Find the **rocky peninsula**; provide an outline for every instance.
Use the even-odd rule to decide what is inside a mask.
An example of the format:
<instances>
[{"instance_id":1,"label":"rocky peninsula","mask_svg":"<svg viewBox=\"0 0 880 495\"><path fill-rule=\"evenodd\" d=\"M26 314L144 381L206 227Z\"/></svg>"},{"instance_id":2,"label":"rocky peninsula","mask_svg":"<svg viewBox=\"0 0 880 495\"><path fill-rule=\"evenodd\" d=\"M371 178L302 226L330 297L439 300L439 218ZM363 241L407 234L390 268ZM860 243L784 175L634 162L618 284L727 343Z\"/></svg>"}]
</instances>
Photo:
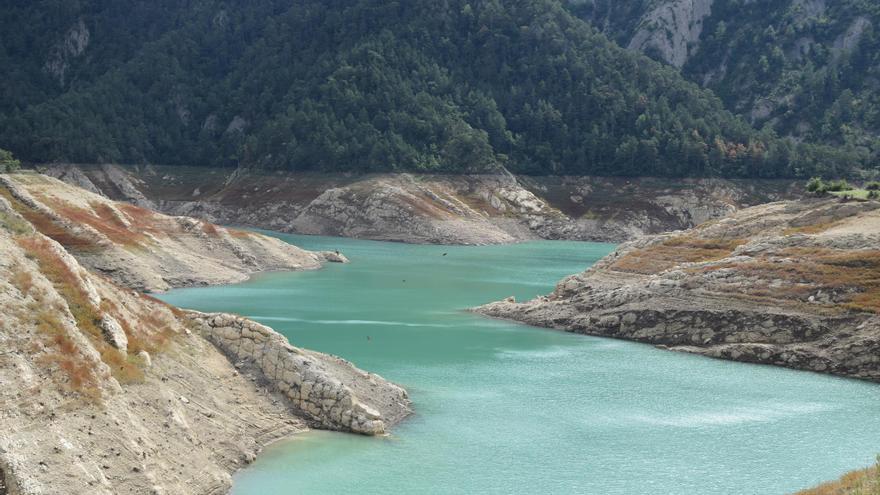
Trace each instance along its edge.
<instances>
[{"instance_id":1,"label":"rocky peninsula","mask_svg":"<svg viewBox=\"0 0 880 495\"><path fill-rule=\"evenodd\" d=\"M225 228L190 218L174 218L108 199L36 174L0 175L0 303L5 317L0 321L0 418L4 432L0 441L0 488L7 495L148 493L153 494L194 494L225 493L231 485L231 473L254 459L258 451L270 441L315 427L378 436L410 412L405 390L336 357L294 347L272 329L234 315L194 313L171 307L141 292L146 289L241 280L261 269L317 269L330 255L308 252L262 235Z\"/></svg>"},{"instance_id":2,"label":"rocky peninsula","mask_svg":"<svg viewBox=\"0 0 880 495\"><path fill-rule=\"evenodd\" d=\"M749 208L689 230L645 237L625 244L586 271L563 279L552 293L521 304L510 299L475 308L480 314L579 333L639 341L674 350L739 361L774 365L871 380L880 380L880 201L855 202L832 199L777 202Z\"/></svg>"}]
</instances>

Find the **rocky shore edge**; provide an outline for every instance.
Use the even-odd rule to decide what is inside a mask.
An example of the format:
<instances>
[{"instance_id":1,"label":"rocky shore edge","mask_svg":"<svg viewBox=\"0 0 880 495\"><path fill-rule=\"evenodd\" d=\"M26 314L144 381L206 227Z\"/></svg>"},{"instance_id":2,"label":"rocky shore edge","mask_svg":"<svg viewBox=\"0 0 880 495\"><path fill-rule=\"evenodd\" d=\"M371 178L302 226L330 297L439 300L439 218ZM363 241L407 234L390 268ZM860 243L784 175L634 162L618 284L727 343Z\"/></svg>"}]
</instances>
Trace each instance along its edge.
<instances>
[{"instance_id":1,"label":"rocky shore edge","mask_svg":"<svg viewBox=\"0 0 880 495\"><path fill-rule=\"evenodd\" d=\"M468 245L508 243L540 239L556 239L607 242L623 242L643 235L688 228L748 206L802 196L802 184L789 180L673 179L638 177L523 176L509 173L448 175L399 173L361 174L298 172L266 172L238 169L209 169L183 166L90 164L47 164L36 167L47 174L97 194L175 215L183 215L225 225L240 225L291 233L325 235L411 243Z\"/></svg>"},{"instance_id":2,"label":"rocky shore edge","mask_svg":"<svg viewBox=\"0 0 880 495\"><path fill-rule=\"evenodd\" d=\"M719 221L709 222L694 229L647 237L625 244L581 274L564 278L551 294L520 303L510 298L472 309L479 314L577 333L637 341L666 349L743 362L772 365L880 382L880 244L880 202L845 202L833 198L773 203L745 209Z\"/></svg>"},{"instance_id":3,"label":"rocky shore edge","mask_svg":"<svg viewBox=\"0 0 880 495\"><path fill-rule=\"evenodd\" d=\"M360 370L341 358L294 347L284 337L268 327L242 317L220 313L207 314L194 311L186 311L187 316L201 335L211 342L234 363L236 368L251 375L288 399L297 414L304 416L317 428L370 435L382 435L393 425L411 413L410 402L406 390L376 375Z\"/></svg>"}]
</instances>

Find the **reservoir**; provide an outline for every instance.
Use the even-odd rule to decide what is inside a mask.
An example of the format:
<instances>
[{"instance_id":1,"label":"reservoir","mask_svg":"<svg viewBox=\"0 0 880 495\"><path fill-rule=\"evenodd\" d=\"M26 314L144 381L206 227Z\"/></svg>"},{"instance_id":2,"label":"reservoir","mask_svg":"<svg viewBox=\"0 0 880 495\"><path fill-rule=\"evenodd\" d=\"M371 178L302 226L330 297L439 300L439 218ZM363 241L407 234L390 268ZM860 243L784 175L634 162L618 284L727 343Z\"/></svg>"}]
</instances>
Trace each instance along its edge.
<instances>
[{"instance_id":1,"label":"reservoir","mask_svg":"<svg viewBox=\"0 0 880 495\"><path fill-rule=\"evenodd\" d=\"M382 439L315 431L273 444L235 477L233 495L358 493L367 494L783 494L805 488L872 462L880 449L880 387L874 384L779 368L736 363L659 350L647 345L578 335L486 319L462 310L511 295L521 300L550 292L561 277L582 271L614 248L607 244L547 241L498 246L423 246L334 238L271 234L309 250L339 250L351 259L351 265L329 264L319 271L263 274L239 285L175 290L161 298L184 308L238 313L277 329L295 345L338 355L409 389L415 413Z\"/></svg>"}]
</instances>

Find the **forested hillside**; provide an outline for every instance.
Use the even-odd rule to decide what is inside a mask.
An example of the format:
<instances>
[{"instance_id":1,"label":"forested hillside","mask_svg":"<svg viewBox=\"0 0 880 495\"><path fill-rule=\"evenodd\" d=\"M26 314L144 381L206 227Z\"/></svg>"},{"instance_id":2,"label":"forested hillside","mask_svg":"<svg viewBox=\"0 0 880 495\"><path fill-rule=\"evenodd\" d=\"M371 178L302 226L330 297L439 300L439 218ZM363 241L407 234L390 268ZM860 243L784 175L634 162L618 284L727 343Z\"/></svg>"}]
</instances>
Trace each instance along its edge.
<instances>
[{"instance_id":1,"label":"forested hillside","mask_svg":"<svg viewBox=\"0 0 880 495\"><path fill-rule=\"evenodd\" d=\"M567 6L578 16L591 22L618 43L679 68L685 77L714 91L731 111L741 115L757 127L767 127L782 135L806 142L822 142L869 154L875 162L880 151L880 3L870 0L789 0L767 1L727 0L642 0L630 2L616 2L609 0L569 0Z\"/></svg>"},{"instance_id":2,"label":"forested hillside","mask_svg":"<svg viewBox=\"0 0 880 495\"><path fill-rule=\"evenodd\" d=\"M0 66L5 74L0 87L0 144L25 161L113 162L240 166L300 170L489 172L503 165L516 173L768 177L842 174L852 167L872 164L868 151L854 147L824 147L778 139L771 129L758 131L732 115L712 93L688 82L674 69L619 47L556 0L504 2L489 0L256 0L248 3L232 0L125 0L33 1L13 0L0 11Z\"/></svg>"}]
</instances>

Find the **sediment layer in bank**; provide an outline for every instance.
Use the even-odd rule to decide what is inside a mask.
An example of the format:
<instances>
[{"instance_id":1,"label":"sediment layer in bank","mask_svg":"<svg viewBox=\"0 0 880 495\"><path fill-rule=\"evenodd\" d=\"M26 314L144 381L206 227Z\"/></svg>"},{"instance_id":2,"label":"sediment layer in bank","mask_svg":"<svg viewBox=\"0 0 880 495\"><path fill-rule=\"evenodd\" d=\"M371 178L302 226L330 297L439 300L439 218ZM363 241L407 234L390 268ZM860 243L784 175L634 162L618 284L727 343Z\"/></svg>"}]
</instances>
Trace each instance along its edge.
<instances>
[{"instance_id":1,"label":"sediment layer in bank","mask_svg":"<svg viewBox=\"0 0 880 495\"><path fill-rule=\"evenodd\" d=\"M273 173L249 170L159 166L124 167L113 165L52 165L39 168L63 180L105 196L176 215L187 215L226 225L240 225L292 233L315 234L416 243L447 244L492 244L534 239L557 239L611 242L622 242L643 235L688 228L748 206L800 196L801 187L793 181L777 180L673 179L597 177L517 176L507 173L474 175Z\"/></svg>"}]
</instances>

